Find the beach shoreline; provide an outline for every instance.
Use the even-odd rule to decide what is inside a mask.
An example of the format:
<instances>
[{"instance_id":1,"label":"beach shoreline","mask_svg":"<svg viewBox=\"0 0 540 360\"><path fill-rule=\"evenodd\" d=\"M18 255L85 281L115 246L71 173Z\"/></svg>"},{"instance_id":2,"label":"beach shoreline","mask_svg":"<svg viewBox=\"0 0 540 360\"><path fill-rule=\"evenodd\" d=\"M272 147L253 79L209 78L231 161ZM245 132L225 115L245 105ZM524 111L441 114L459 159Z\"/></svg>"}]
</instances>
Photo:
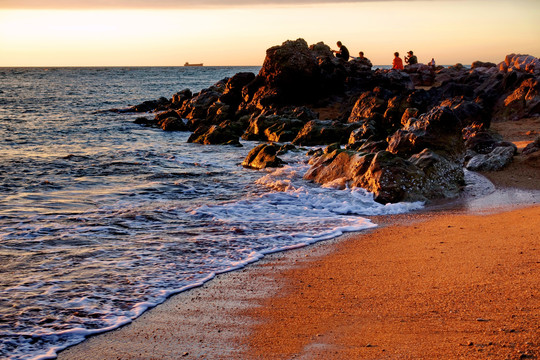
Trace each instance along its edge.
<instances>
[{"instance_id":1,"label":"beach shoreline","mask_svg":"<svg viewBox=\"0 0 540 360\"><path fill-rule=\"evenodd\" d=\"M450 202L442 202L411 213L370 217L378 227L313 244L303 248L271 254L243 269L218 275L200 287L175 295L123 327L88 339L59 353L58 359L208 359L369 358L444 358L489 356L493 358L534 358L540 355L540 327L533 325L540 323L540 294L534 284L540 283L540 238L538 223L540 212L540 185L537 181L538 168L525 168L518 154L517 165L508 169L487 174L491 183L479 194L472 193ZM457 315L463 304L467 304L467 317ZM507 187L512 181L526 170L515 187ZM396 265L395 273L384 273ZM403 287L414 280L414 288ZM459 272L451 266L460 262ZM438 238L451 231L445 240ZM422 302L430 299L429 307ZM519 220L528 217L529 223Z\"/></svg>"},{"instance_id":2,"label":"beach shoreline","mask_svg":"<svg viewBox=\"0 0 540 360\"><path fill-rule=\"evenodd\" d=\"M405 238L404 229L419 229L461 218L482 223L484 219L498 218L483 235L494 236L506 231L498 222L499 218L524 216L522 212L533 214L533 221L540 213L540 192L528 190L523 193L534 195L528 204L508 204L506 191L515 194L516 189L499 189L492 197L499 200L471 199L405 214L371 217L379 226L374 229L345 235L302 248L268 255L258 262L237 271L218 275L211 281L200 287L175 295L122 328L89 338L82 343L59 353L58 359L162 359L191 358L247 359L252 358L284 359L289 358L342 358L348 356L371 358L375 347L387 358L418 358L420 348L427 352L427 347L409 347L406 336L401 336L401 347L393 349L385 344L384 349L371 326L370 334L373 339L364 343L351 339L351 346L345 346L344 333L321 342L324 331L303 336L309 340L300 348L296 345L284 352L286 339L292 340L300 337L298 330L293 331L292 324L287 318L311 319L306 326L312 329L322 308L297 315L286 315L298 308L298 301L310 290L318 295L310 299L309 310L321 298L312 285L301 290L295 285L312 282L322 274L313 275L312 270L329 266L331 259L341 253L360 258L351 248L365 250L367 242L373 247L396 245L387 235L388 230L399 238ZM514 342L499 342L494 346L495 341L469 340L450 344L439 329L435 331L437 344L447 344L449 348L466 352L448 353L448 349L441 345L433 356L469 356L471 351L506 351L519 351L522 356L537 355L539 345L529 337L515 337L517 329L524 324L517 324L511 328L500 327L497 333L510 336ZM529 238L535 241L527 250L538 258L537 249L540 249L540 237L537 229ZM345 289L352 274L333 277L342 281L336 286ZM537 265L529 258L533 280L540 281ZM418 341L430 343L426 333L417 333ZM536 318L540 317L540 304L535 303L532 309ZM339 312L330 311L332 317L340 318L339 314L345 311L341 303ZM485 324L479 314L472 325ZM513 318L522 316L522 311L514 309ZM530 296L538 302L540 298L537 290ZM420 317L414 321L420 324L430 318ZM363 328L377 321L368 318ZM389 278L384 276L378 283L388 282ZM516 344L516 338L521 339L521 349ZM486 319L490 326L499 322ZM322 309L336 307L327 303ZM295 281L291 281L291 276L301 276ZM536 328L534 336L540 335L540 329ZM380 328L379 332L388 332L387 328ZM397 293L393 303L400 301ZM268 324L279 325L269 329ZM417 238L413 232L409 239ZM382 236L387 242L378 241ZM523 258L522 253L513 257ZM324 289L330 284L322 283ZM531 222L531 232L535 228ZM426 235L418 238L426 240Z\"/></svg>"}]
</instances>

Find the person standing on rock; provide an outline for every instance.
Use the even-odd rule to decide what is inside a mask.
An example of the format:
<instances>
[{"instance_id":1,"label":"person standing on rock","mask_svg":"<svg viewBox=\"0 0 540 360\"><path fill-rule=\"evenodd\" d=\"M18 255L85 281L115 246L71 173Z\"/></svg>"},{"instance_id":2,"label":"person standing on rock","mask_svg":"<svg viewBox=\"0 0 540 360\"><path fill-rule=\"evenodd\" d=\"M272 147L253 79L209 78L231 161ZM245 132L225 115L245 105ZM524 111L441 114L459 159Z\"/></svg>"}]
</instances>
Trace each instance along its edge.
<instances>
[{"instance_id":1,"label":"person standing on rock","mask_svg":"<svg viewBox=\"0 0 540 360\"><path fill-rule=\"evenodd\" d=\"M347 61L349 60L350 54L346 46L344 46L340 40L339 42L338 40L337 45L339 48L339 50L332 50L336 57L344 60Z\"/></svg>"},{"instance_id":2,"label":"person standing on rock","mask_svg":"<svg viewBox=\"0 0 540 360\"><path fill-rule=\"evenodd\" d=\"M392 69L398 70L402 70L404 69L402 60L399 56L399 52L395 52L394 54L393 65Z\"/></svg>"},{"instance_id":3,"label":"person standing on rock","mask_svg":"<svg viewBox=\"0 0 540 360\"><path fill-rule=\"evenodd\" d=\"M408 51L408 55L406 56L405 57L405 62L409 65L413 65L418 63L417 57L414 55L412 50L410 51Z\"/></svg>"}]
</instances>

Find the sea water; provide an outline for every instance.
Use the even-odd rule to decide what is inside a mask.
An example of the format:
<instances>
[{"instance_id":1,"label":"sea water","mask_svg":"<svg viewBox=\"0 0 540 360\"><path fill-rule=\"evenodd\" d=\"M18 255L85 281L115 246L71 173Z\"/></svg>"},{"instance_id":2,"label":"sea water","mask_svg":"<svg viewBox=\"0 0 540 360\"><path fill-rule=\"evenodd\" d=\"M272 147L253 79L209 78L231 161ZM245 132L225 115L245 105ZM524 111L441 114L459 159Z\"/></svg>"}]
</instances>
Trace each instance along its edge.
<instances>
[{"instance_id":1,"label":"sea water","mask_svg":"<svg viewBox=\"0 0 540 360\"><path fill-rule=\"evenodd\" d=\"M102 110L125 107L172 94L187 87L196 92L240 71L258 72L259 67L203 67L199 68L163 67L136 68L0 68L0 359L53 359L59 350L82 341L86 336L113 329L131 321L147 309L161 303L170 295L201 284L217 274L239 268L269 253L301 246L340 235L345 231L356 231L376 226L362 216L403 212L421 207L420 203L383 206L373 201L372 195L360 189L335 190L306 182L302 178L308 167L305 151L291 152L283 157L288 165L279 169L259 171L244 169L240 164L257 142L242 142L243 147L198 145L186 143L189 133L164 131L134 124L133 120L142 114L118 114Z\"/></svg>"}]
</instances>

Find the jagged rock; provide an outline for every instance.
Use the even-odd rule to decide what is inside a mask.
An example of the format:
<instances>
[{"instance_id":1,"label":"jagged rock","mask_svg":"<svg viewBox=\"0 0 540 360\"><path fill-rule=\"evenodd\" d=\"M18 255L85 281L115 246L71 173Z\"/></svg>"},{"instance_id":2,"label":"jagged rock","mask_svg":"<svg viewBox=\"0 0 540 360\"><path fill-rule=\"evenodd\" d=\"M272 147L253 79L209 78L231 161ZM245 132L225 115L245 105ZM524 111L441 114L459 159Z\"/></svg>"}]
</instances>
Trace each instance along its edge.
<instances>
[{"instance_id":1,"label":"jagged rock","mask_svg":"<svg viewBox=\"0 0 540 360\"><path fill-rule=\"evenodd\" d=\"M218 92L213 90L203 90L198 94L188 101L185 102L180 111L182 116L187 119L206 119L208 113L208 109L218 100L221 95L222 94Z\"/></svg>"},{"instance_id":2,"label":"jagged rock","mask_svg":"<svg viewBox=\"0 0 540 360\"><path fill-rule=\"evenodd\" d=\"M429 112L420 116L417 121L409 121L405 127L397 131L388 138L388 146L387 150L395 154L408 157L414 154L418 153L427 148L451 158L456 159L460 157L464 150L461 128L462 129L461 123L452 110L447 107L436 107Z\"/></svg>"},{"instance_id":3,"label":"jagged rock","mask_svg":"<svg viewBox=\"0 0 540 360\"><path fill-rule=\"evenodd\" d=\"M341 180L342 187L346 186L365 173L368 169L375 154L362 154L352 151L336 149L333 152L323 153L310 161L312 166L304 175L304 179L313 181L320 184L337 183L337 180Z\"/></svg>"},{"instance_id":4,"label":"jagged rock","mask_svg":"<svg viewBox=\"0 0 540 360\"><path fill-rule=\"evenodd\" d=\"M243 89L249 84L255 80L255 74L248 72L241 72L236 74L227 81L225 90L219 99L220 102L236 107L243 101Z\"/></svg>"},{"instance_id":5,"label":"jagged rock","mask_svg":"<svg viewBox=\"0 0 540 360\"><path fill-rule=\"evenodd\" d=\"M417 118L420 113L418 109L416 108L406 108L402 116L400 121L403 126L410 126L408 125L410 121L417 121Z\"/></svg>"},{"instance_id":6,"label":"jagged rock","mask_svg":"<svg viewBox=\"0 0 540 360\"><path fill-rule=\"evenodd\" d=\"M161 112L157 114L154 116L154 120L159 124L163 121L168 118L175 118L179 119L182 117L174 110L166 110L168 111Z\"/></svg>"},{"instance_id":7,"label":"jagged rock","mask_svg":"<svg viewBox=\"0 0 540 360\"><path fill-rule=\"evenodd\" d=\"M280 167L283 165L283 161L277 156L278 149L276 145L270 144L261 144L251 150L245 159L242 163L242 166L257 169L261 169L269 167Z\"/></svg>"},{"instance_id":8,"label":"jagged rock","mask_svg":"<svg viewBox=\"0 0 540 360\"><path fill-rule=\"evenodd\" d=\"M259 115L250 119L249 125L248 127L242 136L243 139L248 140L264 140L281 142L293 140L304 125L304 122L300 120L287 118L279 115Z\"/></svg>"},{"instance_id":9,"label":"jagged rock","mask_svg":"<svg viewBox=\"0 0 540 360\"><path fill-rule=\"evenodd\" d=\"M173 94L172 99L172 106L175 108L181 108L181 107L185 101L191 99L193 95L190 89L185 89Z\"/></svg>"},{"instance_id":10,"label":"jagged rock","mask_svg":"<svg viewBox=\"0 0 540 360\"><path fill-rule=\"evenodd\" d=\"M174 117L169 117L159 122L159 126L165 131L188 131L188 127L187 126L182 119Z\"/></svg>"},{"instance_id":11,"label":"jagged rock","mask_svg":"<svg viewBox=\"0 0 540 360\"><path fill-rule=\"evenodd\" d=\"M356 124L343 124L338 121L326 120L312 120L305 124L292 142L293 144L306 146L315 145L337 143L346 143L352 131L359 126Z\"/></svg>"},{"instance_id":12,"label":"jagged rock","mask_svg":"<svg viewBox=\"0 0 540 360\"><path fill-rule=\"evenodd\" d=\"M506 56L505 60L499 64L499 70L504 72L511 71L521 71L530 73L535 74L540 74L540 60L534 56L528 55L521 55L511 54Z\"/></svg>"},{"instance_id":13,"label":"jagged rock","mask_svg":"<svg viewBox=\"0 0 540 360\"><path fill-rule=\"evenodd\" d=\"M516 120L522 118L540 114L540 83L539 79L529 78L522 81L519 87L515 89L512 93L504 98L495 109L499 118L503 118L511 120Z\"/></svg>"},{"instance_id":14,"label":"jagged rock","mask_svg":"<svg viewBox=\"0 0 540 360\"><path fill-rule=\"evenodd\" d=\"M201 126L189 137L188 142L191 143L198 143L207 145L211 145L225 144L230 145L241 146L237 132L232 128L228 122L217 125L213 125L209 127L205 126Z\"/></svg>"},{"instance_id":15,"label":"jagged rock","mask_svg":"<svg viewBox=\"0 0 540 360\"><path fill-rule=\"evenodd\" d=\"M490 153L486 154L479 154L471 158L465 167L469 170L476 171L495 171L500 170L507 166L512 160L515 152L515 148L508 146L500 146L494 148Z\"/></svg>"},{"instance_id":16,"label":"jagged rock","mask_svg":"<svg viewBox=\"0 0 540 360\"><path fill-rule=\"evenodd\" d=\"M360 96L356 102L348 119L349 123L359 122L365 119L373 117L377 114L381 115L385 113L391 93L387 90L378 87L371 92L365 92Z\"/></svg>"}]
</instances>

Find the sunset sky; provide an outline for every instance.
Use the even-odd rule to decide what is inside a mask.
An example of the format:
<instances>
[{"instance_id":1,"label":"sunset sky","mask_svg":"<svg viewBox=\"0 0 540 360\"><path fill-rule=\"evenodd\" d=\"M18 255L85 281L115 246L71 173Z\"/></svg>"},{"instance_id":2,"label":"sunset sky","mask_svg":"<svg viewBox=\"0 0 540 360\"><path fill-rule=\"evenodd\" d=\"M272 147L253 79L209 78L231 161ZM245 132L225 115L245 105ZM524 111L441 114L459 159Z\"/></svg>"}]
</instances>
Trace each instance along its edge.
<instances>
[{"instance_id":1,"label":"sunset sky","mask_svg":"<svg viewBox=\"0 0 540 360\"><path fill-rule=\"evenodd\" d=\"M334 48L337 40L341 40L355 56L361 49L377 65L391 64L392 52L414 50L420 61L426 63L434 56L438 64L471 63L475 60L501 62L508 53L525 53L540 57L540 0L530 0L374 1L333 1L301 0L297 1L211 0L119 0L115 1L47 0L0 0L0 66L177 66L189 62L202 62L206 65L262 65L266 49L289 39L303 38L310 44L322 41Z\"/></svg>"}]
</instances>

